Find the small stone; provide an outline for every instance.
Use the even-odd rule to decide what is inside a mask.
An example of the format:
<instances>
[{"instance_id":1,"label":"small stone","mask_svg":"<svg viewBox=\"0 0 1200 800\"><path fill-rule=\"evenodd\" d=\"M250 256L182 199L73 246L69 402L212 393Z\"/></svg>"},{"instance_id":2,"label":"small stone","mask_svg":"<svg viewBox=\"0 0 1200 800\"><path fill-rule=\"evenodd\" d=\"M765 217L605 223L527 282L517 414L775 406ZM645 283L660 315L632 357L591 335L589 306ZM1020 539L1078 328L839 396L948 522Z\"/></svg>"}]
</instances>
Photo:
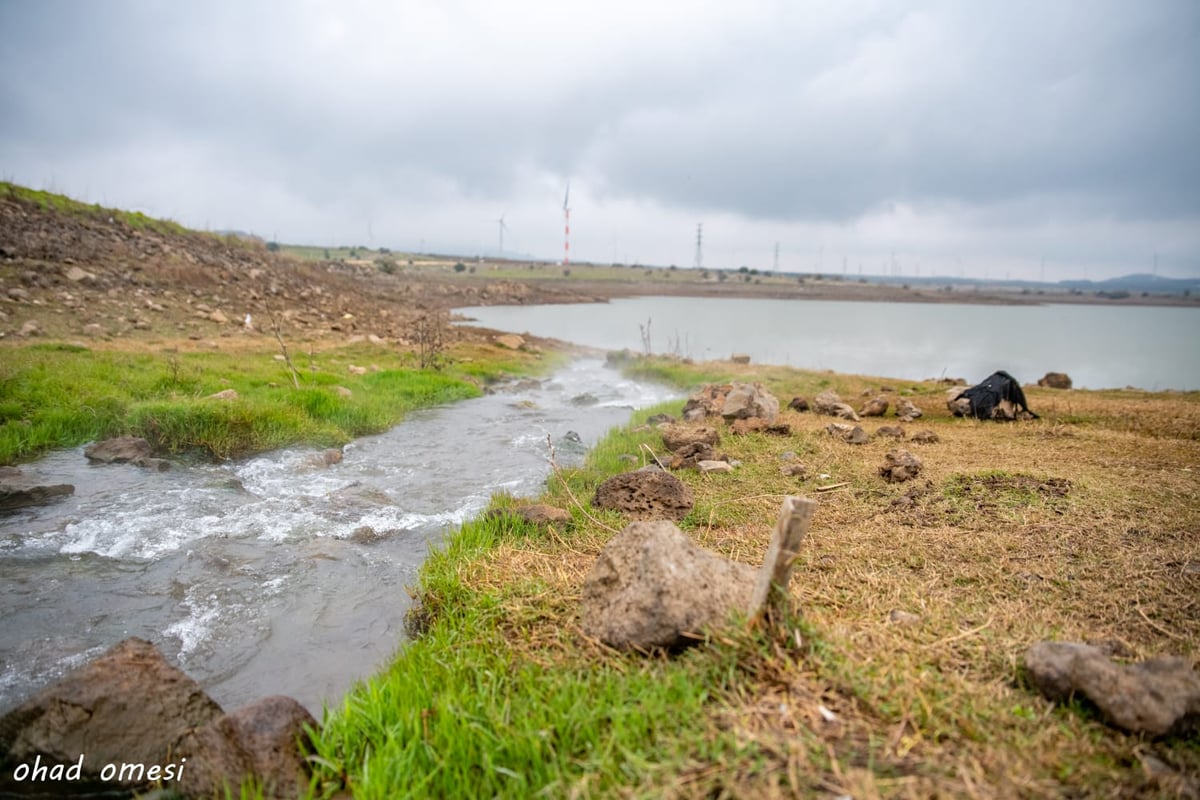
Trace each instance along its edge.
<instances>
[{"instance_id":1,"label":"small stone","mask_svg":"<svg viewBox=\"0 0 1200 800\"><path fill-rule=\"evenodd\" d=\"M494 337L494 341L502 347L512 350L518 350L525 345L525 341L523 337L515 334L503 334Z\"/></svg>"},{"instance_id":2,"label":"small stone","mask_svg":"<svg viewBox=\"0 0 1200 800\"><path fill-rule=\"evenodd\" d=\"M663 440L664 447L668 450L674 452L688 445L699 443L714 445L718 444L720 439L718 431L714 428L709 426L697 426L667 423L659 427Z\"/></svg>"},{"instance_id":3,"label":"small stone","mask_svg":"<svg viewBox=\"0 0 1200 800\"><path fill-rule=\"evenodd\" d=\"M924 429L914 434L910 439L911 442L925 444L939 443L940 439L936 433L928 429Z\"/></svg>"},{"instance_id":4,"label":"small stone","mask_svg":"<svg viewBox=\"0 0 1200 800\"><path fill-rule=\"evenodd\" d=\"M902 421L910 422L922 416L923 414L922 410L906 398L899 398L896 403L896 415Z\"/></svg>"},{"instance_id":5,"label":"small stone","mask_svg":"<svg viewBox=\"0 0 1200 800\"><path fill-rule=\"evenodd\" d=\"M794 396L788 404L788 408L800 412L805 412L809 410L810 406L808 400L801 396Z\"/></svg>"},{"instance_id":6,"label":"small stone","mask_svg":"<svg viewBox=\"0 0 1200 800\"><path fill-rule=\"evenodd\" d=\"M347 369L350 374L357 375L365 375L368 371L366 367L350 364Z\"/></svg>"},{"instance_id":7,"label":"small stone","mask_svg":"<svg viewBox=\"0 0 1200 800\"><path fill-rule=\"evenodd\" d=\"M215 323L222 324L228 323L229 319L221 310L218 309L213 311L208 315L208 319Z\"/></svg>"},{"instance_id":8,"label":"small stone","mask_svg":"<svg viewBox=\"0 0 1200 800\"><path fill-rule=\"evenodd\" d=\"M831 423L826 427L826 431L831 435L835 436L850 444L859 445L866 444L869 440L869 436L861 426L838 423Z\"/></svg>"},{"instance_id":9,"label":"small stone","mask_svg":"<svg viewBox=\"0 0 1200 800\"><path fill-rule=\"evenodd\" d=\"M349 388L339 385L335 385L333 388L337 395L343 398L350 398L353 396L353 392Z\"/></svg>"},{"instance_id":10,"label":"small stone","mask_svg":"<svg viewBox=\"0 0 1200 800\"><path fill-rule=\"evenodd\" d=\"M1072 388L1073 383L1068 374L1056 372L1048 372L1042 378L1037 381L1038 386L1051 388L1068 390Z\"/></svg>"},{"instance_id":11,"label":"small stone","mask_svg":"<svg viewBox=\"0 0 1200 800\"><path fill-rule=\"evenodd\" d=\"M894 483L908 481L918 476L923 466L922 461L917 457L906 450L899 449L890 451L886 454L884 464L879 467L879 473L887 482Z\"/></svg>"},{"instance_id":12,"label":"small stone","mask_svg":"<svg viewBox=\"0 0 1200 800\"><path fill-rule=\"evenodd\" d=\"M882 397L876 397L863 405L858 412L862 417L879 417L885 415L889 407L888 401Z\"/></svg>"},{"instance_id":13,"label":"small stone","mask_svg":"<svg viewBox=\"0 0 1200 800\"><path fill-rule=\"evenodd\" d=\"M808 469L806 465L802 464L789 464L784 466L780 470L781 474L788 477L794 477L805 480L808 476Z\"/></svg>"},{"instance_id":14,"label":"small stone","mask_svg":"<svg viewBox=\"0 0 1200 800\"><path fill-rule=\"evenodd\" d=\"M226 389L207 396L203 399L230 401L237 400L239 396L235 389Z\"/></svg>"},{"instance_id":15,"label":"small stone","mask_svg":"<svg viewBox=\"0 0 1200 800\"><path fill-rule=\"evenodd\" d=\"M902 439L906 436L903 428L896 426L890 426L886 425L878 428L875 432L875 437L885 437L897 439Z\"/></svg>"},{"instance_id":16,"label":"small stone","mask_svg":"<svg viewBox=\"0 0 1200 800\"><path fill-rule=\"evenodd\" d=\"M702 460L697 462L697 466L702 473L725 473L732 472L734 468L729 462L717 460Z\"/></svg>"},{"instance_id":17,"label":"small stone","mask_svg":"<svg viewBox=\"0 0 1200 800\"><path fill-rule=\"evenodd\" d=\"M910 625L918 623L923 619L920 615L899 609L893 609L889 615L889 621L894 624L901 625Z\"/></svg>"}]
</instances>

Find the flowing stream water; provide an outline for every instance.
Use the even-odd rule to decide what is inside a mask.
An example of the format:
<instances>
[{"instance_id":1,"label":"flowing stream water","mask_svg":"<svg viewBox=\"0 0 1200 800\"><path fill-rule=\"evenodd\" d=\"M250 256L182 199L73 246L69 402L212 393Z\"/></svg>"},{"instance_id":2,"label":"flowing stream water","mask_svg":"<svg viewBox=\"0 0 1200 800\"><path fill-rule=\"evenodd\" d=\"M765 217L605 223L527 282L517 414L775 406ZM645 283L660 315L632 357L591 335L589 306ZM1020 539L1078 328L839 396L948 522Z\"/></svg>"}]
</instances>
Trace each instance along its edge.
<instances>
[{"instance_id":1,"label":"flowing stream water","mask_svg":"<svg viewBox=\"0 0 1200 800\"><path fill-rule=\"evenodd\" d=\"M628 420L631 410L671 399L672 390L625 379L595 358L575 362L544 381L517 381L481 398L415 413L390 431L348 444L342 463L326 466L315 449L290 449L224 464L180 464L162 473L125 465L89 466L80 448L57 452L22 468L42 481L75 484L75 495L56 503L0 518L0 713L18 704L37 689L128 636L148 638L228 709L275 692L292 695L319 716L323 704L336 705L349 686L384 664L404 639L403 620L411 602L408 592L428 551L451 528L481 511L496 491L536 496L549 472L548 436L560 464L576 463L605 431Z\"/></svg>"}]
</instances>

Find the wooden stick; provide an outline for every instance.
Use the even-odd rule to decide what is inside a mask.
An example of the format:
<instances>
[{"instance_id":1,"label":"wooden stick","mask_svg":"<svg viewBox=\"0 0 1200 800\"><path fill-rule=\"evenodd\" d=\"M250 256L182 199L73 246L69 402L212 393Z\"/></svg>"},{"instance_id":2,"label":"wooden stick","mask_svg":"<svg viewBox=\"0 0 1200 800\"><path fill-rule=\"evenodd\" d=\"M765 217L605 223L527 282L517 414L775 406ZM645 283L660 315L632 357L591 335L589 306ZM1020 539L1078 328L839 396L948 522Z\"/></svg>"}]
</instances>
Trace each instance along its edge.
<instances>
[{"instance_id":1,"label":"wooden stick","mask_svg":"<svg viewBox=\"0 0 1200 800\"><path fill-rule=\"evenodd\" d=\"M763 564L758 573L747 616L752 620L758 620L770 609L779 609L787 597L792 567L798 555L803 538L809 527L817 505L816 501L806 498L790 496L784 498L771 541Z\"/></svg>"}]
</instances>

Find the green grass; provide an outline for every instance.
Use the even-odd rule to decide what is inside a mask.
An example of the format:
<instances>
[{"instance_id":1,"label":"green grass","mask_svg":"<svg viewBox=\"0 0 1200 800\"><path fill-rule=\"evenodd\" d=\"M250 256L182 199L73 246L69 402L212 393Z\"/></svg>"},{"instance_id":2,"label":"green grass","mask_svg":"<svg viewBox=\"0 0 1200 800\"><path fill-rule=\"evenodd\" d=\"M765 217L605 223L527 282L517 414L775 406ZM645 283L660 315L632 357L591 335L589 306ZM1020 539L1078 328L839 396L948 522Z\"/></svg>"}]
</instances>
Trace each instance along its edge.
<instances>
[{"instance_id":1,"label":"green grass","mask_svg":"<svg viewBox=\"0 0 1200 800\"><path fill-rule=\"evenodd\" d=\"M234 353L138 353L90 350L72 345L41 344L6 348L0 366L0 463L10 464L29 459L51 448L73 446L100 438L126 434L146 437L158 452L226 459L300 442L329 446L388 428L414 409L479 395L480 383L519 371L542 368L516 355L490 359L480 357L442 372L413 369L399 353L350 347L319 353L312 364L299 363L301 388L295 389L285 368L270 351ZM347 373L347 364L378 362L380 369L360 376ZM239 395L234 401L206 399L210 395L232 387Z\"/></svg>"},{"instance_id":2,"label":"green grass","mask_svg":"<svg viewBox=\"0 0 1200 800\"><path fill-rule=\"evenodd\" d=\"M0 197L17 200L34 205L44 210L53 210L66 215L89 216L106 221L112 219L123 223L136 230L150 230L161 234L186 235L196 233L173 221L154 218L141 213L105 208L97 204L85 204L60 194L32 189L7 182L0 182Z\"/></svg>"},{"instance_id":3,"label":"green grass","mask_svg":"<svg viewBox=\"0 0 1200 800\"><path fill-rule=\"evenodd\" d=\"M422 572L421 593L433 622L421 637L407 646L388 671L356 687L327 719L315 742L317 771L313 782L318 796L349 787L357 798L610 796L623 787L642 786L636 795L656 797L662 784L677 781L694 763L718 760L745 748L710 725L705 712L716 692L729 690L741 680L737 647L720 646L670 659L619 657L595 664L586 651L569 653L553 661L534 659L521 643L522 633L563 613L563 601L537 579L481 588L464 579L464 567L499 545L519 546L537 531L507 516L465 523L443 550L431 555ZM765 646L752 636L750 647Z\"/></svg>"}]
</instances>

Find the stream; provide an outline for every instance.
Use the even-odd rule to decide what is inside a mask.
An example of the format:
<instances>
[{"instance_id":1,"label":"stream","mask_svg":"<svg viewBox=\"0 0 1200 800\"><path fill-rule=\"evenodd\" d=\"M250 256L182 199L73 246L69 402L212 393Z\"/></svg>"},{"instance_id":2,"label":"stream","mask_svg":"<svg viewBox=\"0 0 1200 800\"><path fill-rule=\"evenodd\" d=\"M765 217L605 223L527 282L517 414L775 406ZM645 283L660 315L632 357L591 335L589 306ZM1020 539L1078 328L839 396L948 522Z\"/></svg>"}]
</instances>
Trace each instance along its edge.
<instances>
[{"instance_id":1,"label":"stream","mask_svg":"<svg viewBox=\"0 0 1200 800\"><path fill-rule=\"evenodd\" d=\"M147 638L229 710L270 693L294 696L319 718L324 705L336 706L351 685L384 665L404 641L404 618L423 558L456 526L484 509L495 491L529 497L540 493L549 470L548 436L560 464L577 463L606 431L627 421L632 410L675 397L671 389L628 380L595 359L578 360L542 381L514 381L476 399L414 413L390 431L347 444L342 463L326 466L318 449L294 448L222 464L176 463L170 471L156 472L127 465L90 465L79 448L55 452L21 468L43 482L75 484L75 495L49 505L0 516L0 714L19 704L35 691L129 636Z\"/></svg>"}]
</instances>

